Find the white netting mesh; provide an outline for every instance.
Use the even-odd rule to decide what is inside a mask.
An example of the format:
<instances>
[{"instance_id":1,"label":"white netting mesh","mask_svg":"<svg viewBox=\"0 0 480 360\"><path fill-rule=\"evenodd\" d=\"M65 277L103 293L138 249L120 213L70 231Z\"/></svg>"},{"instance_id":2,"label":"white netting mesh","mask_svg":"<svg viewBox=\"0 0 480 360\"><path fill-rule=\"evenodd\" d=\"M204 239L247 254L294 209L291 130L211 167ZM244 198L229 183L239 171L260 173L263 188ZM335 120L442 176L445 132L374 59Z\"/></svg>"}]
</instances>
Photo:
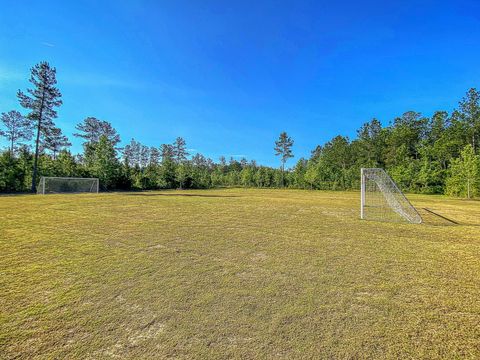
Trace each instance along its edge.
<instances>
[{"instance_id":1,"label":"white netting mesh","mask_svg":"<svg viewBox=\"0 0 480 360\"><path fill-rule=\"evenodd\" d=\"M84 192L97 193L99 186L99 180L96 178L79 178L57 177L41 177L37 190L38 194L70 193L80 193Z\"/></svg>"},{"instance_id":2,"label":"white netting mesh","mask_svg":"<svg viewBox=\"0 0 480 360\"><path fill-rule=\"evenodd\" d=\"M383 169L377 168L367 168L362 170L361 174L362 178L362 218L369 220L392 221L407 221L411 223L421 223L422 219L418 212L411 204L395 183Z\"/></svg>"}]
</instances>

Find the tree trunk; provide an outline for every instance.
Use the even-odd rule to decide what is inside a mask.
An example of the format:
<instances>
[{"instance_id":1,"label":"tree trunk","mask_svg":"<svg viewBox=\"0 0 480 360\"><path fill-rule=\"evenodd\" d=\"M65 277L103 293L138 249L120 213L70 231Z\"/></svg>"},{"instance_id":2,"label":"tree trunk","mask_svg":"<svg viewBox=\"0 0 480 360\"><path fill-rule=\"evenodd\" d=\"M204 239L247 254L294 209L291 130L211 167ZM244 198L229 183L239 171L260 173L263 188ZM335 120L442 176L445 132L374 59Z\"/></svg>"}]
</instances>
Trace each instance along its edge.
<instances>
[{"instance_id":1,"label":"tree trunk","mask_svg":"<svg viewBox=\"0 0 480 360\"><path fill-rule=\"evenodd\" d=\"M34 193L36 192L36 182L38 163L39 141L40 135L41 121L39 117L37 129L36 144L35 152L34 165L33 171L31 188L31 192Z\"/></svg>"},{"instance_id":2,"label":"tree trunk","mask_svg":"<svg viewBox=\"0 0 480 360\"><path fill-rule=\"evenodd\" d=\"M468 177L467 182L467 198L470 199L470 180Z\"/></svg>"},{"instance_id":3,"label":"tree trunk","mask_svg":"<svg viewBox=\"0 0 480 360\"><path fill-rule=\"evenodd\" d=\"M43 91L40 107L38 123L37 129L36 144L35 155L33 172L32 179L31 192L34 193L36 192L36 181L38 165L39 145L40 134L41 128L41 121L42 121L44 102L45 94Z\"/></svg>"}]
</instances>

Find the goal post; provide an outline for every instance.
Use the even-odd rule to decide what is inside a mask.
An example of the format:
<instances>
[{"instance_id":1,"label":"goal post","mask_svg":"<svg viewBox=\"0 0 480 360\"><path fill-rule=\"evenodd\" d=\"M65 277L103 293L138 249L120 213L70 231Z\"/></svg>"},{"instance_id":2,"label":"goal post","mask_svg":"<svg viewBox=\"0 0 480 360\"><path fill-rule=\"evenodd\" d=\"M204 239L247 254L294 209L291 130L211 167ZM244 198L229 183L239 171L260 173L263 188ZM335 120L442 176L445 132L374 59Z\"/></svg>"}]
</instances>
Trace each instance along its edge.
<instances>
[{"instance_id":1,"label":"goal post","mask_svg":"<svg viewBox=\"0 0 480 360\"><path fill-rule=\"evenodd\" d=\"M37 190L37 194L42 194L73 193L99 193L99 178L88 178L66 177L41 177Z\"/></svg>"},{"instance_id":2,"label":"goal post","mask_svg":"<svg viewBox=\"0 0 480 360\"><path fill-rule=\"evenodd\" d=\"M387 221L405 221L417 224L422 223L422 219L419 213L406 197L396 184L384 170L380 168L361 168L361 208L360 215L361 219Z\"/></svg>"}]
</instances>

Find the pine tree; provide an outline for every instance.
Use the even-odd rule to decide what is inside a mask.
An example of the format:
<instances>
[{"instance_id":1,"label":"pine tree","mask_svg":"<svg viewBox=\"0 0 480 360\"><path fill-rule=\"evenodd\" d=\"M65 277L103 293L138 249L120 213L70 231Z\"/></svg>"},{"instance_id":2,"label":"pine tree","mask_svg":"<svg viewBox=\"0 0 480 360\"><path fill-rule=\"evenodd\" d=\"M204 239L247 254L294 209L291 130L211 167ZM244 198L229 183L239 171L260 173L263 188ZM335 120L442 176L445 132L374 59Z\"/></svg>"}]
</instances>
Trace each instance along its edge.
<instances>
[{"instance_id":1,"label":"pine tree","mask_svg":"<svg viewBox=\"0 0 480 360\"><path fill-rule=\"evenodd\" d=\"M80 132L74 134L74 136L79 137L85 139L89 143L98 143L101 136L106 136L108 140L115 146L120 142L120 136L110 123L106 121L100 120L94 117L86 117L82 123L77 124L75 128Z\"/></svg>"},{"instance_id":2,"label":"pine tree","mask_svg":"<svg viewBox=\"0 0 480 360\"><path fill-rule=\"evenodd\" d=\"M154 147L150 147L149 154L149 165L153 166L157 166L159 164L160 160L161 154L158 148Z\"/></svg>"},{"instance_id":3,"label":"pine tree","mask_svg":"<svg viewBox=\"0 0 480 360\"><path fill-rule=\"evenodd\" d=\"M162 144L160 148L160 151L162 159L162 163L168 161L173 161L174 157L174 150L173 145L167 144Z\"/></svg>"},{"instance_id":4,"label":"pine tree","mask_svg":"<svg viewBox=\"0 0 480 360\"><path fill-rule=\"evenodd\" d=\"M187 160L187 158L189 154L186 149L186 142L183 138L179 137L177 137L173 145L173 156L176 163L179 164Z\"/></svg>"},{"instance_id":5,"label":"pine tree","mask_svg":"<svg viewBox=\"0 0 480 360\"><path fill-rule=\"evenodd\" d=\"M207 160L203 154L197 153L192 158L192 163L194 166L201 167L206 167L207 165Z\"/></svg>"},{"instance_id":6,"label":"pine tree","mask_svg":"<svg viewBox=\"0 0 480 360\"><path fill-rule=\"evenodd\" d=\"M33 122L36 126L35 154L31 189L32 193L36 191L36 181L37 175L39 150L41 135L45 135L55 127L53 120L57 117L57 113L54 108L59 107L62 103L60 91L55 86L57 82L56 77L56 69L50 66L48 62L40 62L31 69L31 76L29 80L33 85L33 89L27 89L28 95L19 90L17 94L22 107L31 110L27 118Z\"/></svg>"},{"instance_id":7,"label":"pine tree","mask_svg":"<svg viewBox=\"0 0 480 360\"><path fill-rule=\"evenodd\" d=\"M140 166L142 169L145 169L149 163L150 150L149 147L144 145L140 144L140 150L139 154Z\"/></svg>"},{"instance_id":8,"label":"pine tree","mask_svg":"<svg viewBox=\"0 0 480 360\"><path fill-rule=\"evenodd\" d=\"M223 168L227 166L226 159L224 156L220 156L219 161L219 165Z\"/></svg>"},{"instance_id":9,"label":"pine tree","mask_svg":"<svg viewBox=\"0 0 480 360\"><path fill-rule=\"evenodd\" d=\"M0 130L0 136L5 137L10 144L10 152L13 157L15 147L19 141L23 140L27 141L31 139L33 133L30 122L25 118L17 111L14 110L7 113L2 113L0 119L3 125L4 130Z\"/></svg>"},{"instance_id":10,"label":"pine tree","mask_svg":"<svg viewBox=\"0 0 480 360\"><path fill-rule=\"evenodd\" d=\"M72 145L69 141L67 137L63 135L60 128L53 127L48 130L44 137L43 142L43 147L53 152L53 159L56 159L56 154L61 150Z\"/></svg>"},{"instance_id":11,"label":"pine tree","mask_svg":"<svg viewBox=\"0 0 480 360\"><path fill-rule=\"evenodd\" d=\"M131 167L140 167L141 146L142 146L139 142L132 138L129 144L126 145L123 149L123 155L124 161L128 161L128 165Z\"/></svg>"},{"instance_id":12,"label":"pine tree","mask_svg":"<svg viewBox=\"0 0 480 360\"><path fill-rule=\"evenodd\" d=\"M288 159L294 157L292 149L294 142L292 138L288 136L286 132L282 132L279 137L279 139L275 142L275 146L274 148L276 156L280 156L281 166L281 172L282 176L281 178L282 186L284 186L284 177L285 165Z\"/></svg>"}]
</instances>

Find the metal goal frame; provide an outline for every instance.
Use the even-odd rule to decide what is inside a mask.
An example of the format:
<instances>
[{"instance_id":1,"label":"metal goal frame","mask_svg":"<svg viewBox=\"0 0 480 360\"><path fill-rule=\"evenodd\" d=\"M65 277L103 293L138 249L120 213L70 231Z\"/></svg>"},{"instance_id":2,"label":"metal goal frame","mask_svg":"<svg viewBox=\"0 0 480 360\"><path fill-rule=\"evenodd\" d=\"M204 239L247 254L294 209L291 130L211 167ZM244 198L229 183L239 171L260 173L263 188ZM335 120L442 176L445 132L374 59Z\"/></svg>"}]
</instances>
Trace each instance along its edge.
<instances>
[{"instance_id":1,"label":"metal goal frame","mask_svg":"<svg viewBox=\"0 0 480 360\"><path fill-rule=\"evenodd\" d=\"M39 185L37 189L37 194L43 194L41 195L60 193L99 193L99 178L66 177L46 177L42 176L40 179ZM85 187L81 188L77 186L77 188L65 186L57 191L52 190L48 190L48 183L53 181L63 182L65 184L72 182L75 184L86 183Z\"/></svg>"},{"instance_id":2,"label":"metal goal frame","mask_svg":"<svg viewBox=\"0 0 480 360\"><path fill-rule=\"evenodd\" d=\"M416 209L410 202L383 168L361 168L361 201L360 218L366 220L389 221L398 222L405 221L411 223L418 224L422 223L422 218Z\"/></svg>"}]
</instances>

